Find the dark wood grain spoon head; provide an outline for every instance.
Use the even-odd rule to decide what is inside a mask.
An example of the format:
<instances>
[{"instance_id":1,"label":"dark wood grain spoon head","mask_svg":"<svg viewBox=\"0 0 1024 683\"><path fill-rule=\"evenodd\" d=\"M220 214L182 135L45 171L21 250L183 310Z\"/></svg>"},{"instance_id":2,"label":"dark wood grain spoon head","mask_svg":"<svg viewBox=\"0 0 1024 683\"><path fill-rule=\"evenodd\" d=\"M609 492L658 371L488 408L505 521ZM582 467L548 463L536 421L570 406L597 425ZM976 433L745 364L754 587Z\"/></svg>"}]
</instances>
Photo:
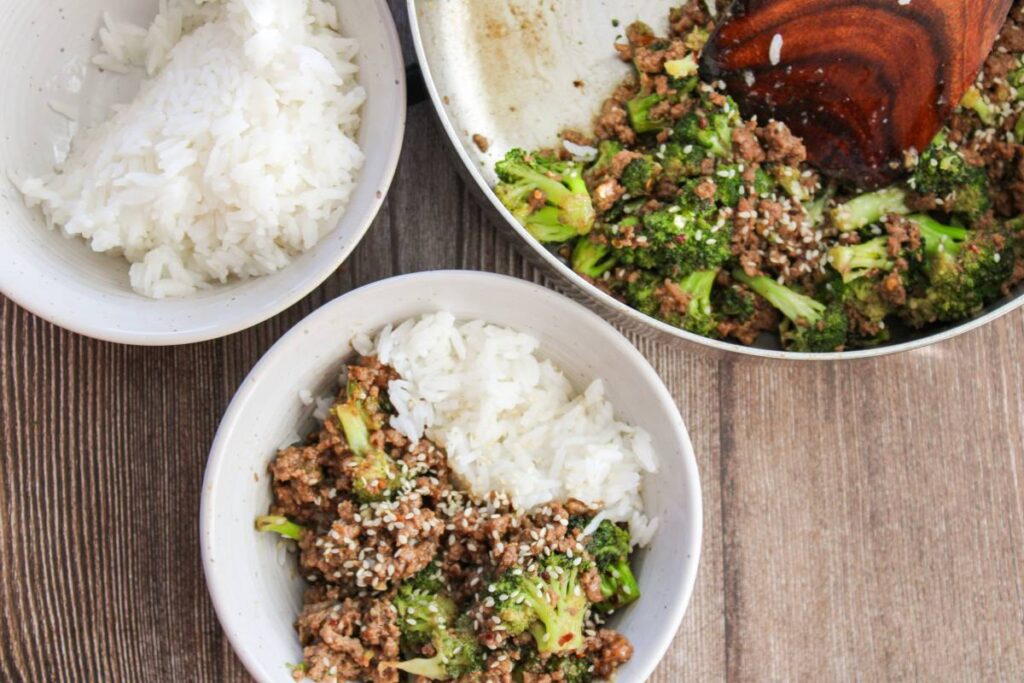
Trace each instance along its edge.
<instances>
[{"instance_id":1,"label":"dark wood grain spoon head","mask_svg":"<svg viewBox=\"0 0 1024 683\"><path fill-rule=\"evenodd\" d=\"M1012 3L1008 0L737 0L710 38L702 57L702 77L712 80L722 79L745 115L757 115L762 123L772 118L787 124L806 144L810 161L828 174L868 188L885 184L899 175L906 149L923 150L942 126L986 60Z\"/></svg>"}]
</instances>

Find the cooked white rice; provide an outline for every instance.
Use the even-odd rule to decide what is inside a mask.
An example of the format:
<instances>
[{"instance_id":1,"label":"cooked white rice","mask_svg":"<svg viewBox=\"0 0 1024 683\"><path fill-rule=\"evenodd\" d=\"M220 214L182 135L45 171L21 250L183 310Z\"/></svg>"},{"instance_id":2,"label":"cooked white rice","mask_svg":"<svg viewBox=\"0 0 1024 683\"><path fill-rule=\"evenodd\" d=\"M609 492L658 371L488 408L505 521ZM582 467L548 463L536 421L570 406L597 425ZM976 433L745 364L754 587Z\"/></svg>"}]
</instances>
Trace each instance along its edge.
<instances>
[{"instance_id":1,"label":"cooked white rice","mask_svg":"<svg viewBox=\"0 0 1024 683\"><path fill-rule=\"evenodd\" d=\"M395 328L387 327L373 340L365 336L353 340L353 347L363 355L377 354L381 361L392 366L402 377L389 385L389 397L397 412L391 426L414 440L425 435L446 448L452 469L477 493L496 491L507 493L519 509L525 510L550 502L574 498L605 509L600 517L629 523L635 542L647 544L656 526L644 513L641 488L643 474L658 469L649 433L617 420L599 379L579 394L560 369L537 355L539 343L533 336L479 321L459 322L445 312L406 321Z\"/></svg>"},{"instance_id":2,"label":"cooked white rice","mask_svg":"<svg viewBox=\"0 0 1024 683\"><path fill-rule=\"evenodd\" d=\"M106 17L99 35L103 51L92 60L96 66L119 73L143 66L150 76L131 103L116 107L110 120L75 137L69 157L50 175L15 180L29 205L41 205L49 223L86 240L94 251L121 253L131 262L130 279L134 290L155 298L186 295L210 283L273 273L310 248L337 223L348 202L365 158L354 140L366 92L355 82L357 43L338 34L335 7L321 0L160 0L160 12L148 30ZM74 113L63 103L53 109L71 117Z\"/></svg>"}]
</instances>

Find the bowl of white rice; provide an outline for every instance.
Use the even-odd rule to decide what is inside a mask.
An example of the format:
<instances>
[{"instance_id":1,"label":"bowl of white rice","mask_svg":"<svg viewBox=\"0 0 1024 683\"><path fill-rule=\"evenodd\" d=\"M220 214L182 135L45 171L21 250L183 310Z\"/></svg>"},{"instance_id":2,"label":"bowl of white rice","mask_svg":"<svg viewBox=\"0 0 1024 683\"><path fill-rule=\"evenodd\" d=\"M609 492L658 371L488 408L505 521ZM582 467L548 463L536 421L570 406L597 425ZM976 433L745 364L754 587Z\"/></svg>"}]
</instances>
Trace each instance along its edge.
<instances>
[{"instance_id":1,"label":"bowl of white rice","mask_svg":"<svg viewBox=\"0 0 1024 683\"><path fill-rule=\"evenodd\" d=\"M129 0L32 2L28 0L0 0L0 55L8 66L0 74L0 291L30 311L68 329L100 339L143 346L188 343L224 336L266 320L305 296L334 272L360 241L382 205L398 162L405 121L405 70L394 23L385 0L349 3L338 0Z\"/></svg>"},{"instance_id":2,"label":"bowl of white rice","mask_svg":"<svg viewBox=\"0 0 1024 683\"><path fill-rule=\"evenodd\" d=\"M476 272L442 271L397 277L353 291L320 308L285 335L252 370L228 408L214 442L203 485L201 543L207 583L221 624L247 670L260 682L292 680L289 667L303 660L294 625L302 603L303 581L289 546L254 531L253 520L267 510L272 495L268 467L279 448L297 441L315 426L338 388L340 371L358 355L374 355L400 372L401 384L393 383L388 391L396 412L392 427L410 435L426 434L446 449L450 466L471 492L501 491L523 510L570 498L598 505L609 518L627 524L638 545L633 566L642 596L609 623L635 646L633 657L618 673L617 681L643 681L649 677L668 648L684 615L696 577L702 529L701 494L697 467L687 431L669 391L641 354L613 327L583 307L543 287L504 276Z\"/></svg>"}]
</instances>

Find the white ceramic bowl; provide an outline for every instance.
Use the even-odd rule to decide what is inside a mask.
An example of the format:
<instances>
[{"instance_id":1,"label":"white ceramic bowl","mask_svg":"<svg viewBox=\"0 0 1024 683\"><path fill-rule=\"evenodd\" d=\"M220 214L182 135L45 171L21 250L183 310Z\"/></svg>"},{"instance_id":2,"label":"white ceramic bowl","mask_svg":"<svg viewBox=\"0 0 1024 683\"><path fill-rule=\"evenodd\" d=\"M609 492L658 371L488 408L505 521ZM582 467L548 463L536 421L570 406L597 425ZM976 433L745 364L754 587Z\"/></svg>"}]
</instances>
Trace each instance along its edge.
<instances>
[{"instance_id":1,"label":"white ceramic bowl","mask_svg":"<svg viewBox=\"0 0 1024 683\"><path fill-rule=\"evenodd\" d=\"M401 148L406 110L404 68L396 30L385 0L367 0L356 5L338 0L343 34L360 40L359 79L368 94L358 141L368 159L342 222L314 248L274 275L217 286L187 298L156 301L134 294L128 283L128 264L121 258L93 253L81 239L68 239L46 228L41 211L27 209L6 173L41 174L55 165L55 145L67 135L69 122L48 107L52 99L77 107L82 121L94 120L109 102L129 98L135 86L127 80L111 86L112 78L83 67L96 50L95 37L103 12L144 25L156 14L158 0L0 0L0 64L0 155L0 291L34 313L68 329L100 339L142 345L166 345L199 341L227 335L266 320L302 298L327 278L353 250L377 214L390 185ZM66 94L67 83L84 75L77 102Z\"/></svg>"},{"instance_id":2,"label":"white ceramic bowl","mask_svg":"<svg viewBox=\"0 0 1024 683\"><path fill-rule=\"evenodd\" d=\"M618 680L631 683L646 680L668 648L685 611L696 576L702 527L701 496L697 469L686 429L668 390L640 353L608 323L578 304L541 287L512 278L484 273L442 271L398 277L366 286L325 305L296 326L269 351L243 383L227 411L214 442L204 481L201 515L201 543L206 578L219 619L242 662L258 681L287 683L290 679L286 664L301 662L301 652L293 626L301 604L302 581L296 574L295 558L282 551L276 539L253 530L254 518L266 512L272 497L266 469L276 450L313 426L310 408L302 406L297 392L309 388L316 396L333 393L354 333L375 332L387 324L442 309L462 319L481 319L529 332L540 340L540 352L562 368L578 388L603 377L619 416L651 431L661 470L643 481L646 510L661 521L655 539L638 558L637 573L642 592L640 600L616 617L614 624L635 645L634 659L622 669Z\"/></svg>"}]
</instances>

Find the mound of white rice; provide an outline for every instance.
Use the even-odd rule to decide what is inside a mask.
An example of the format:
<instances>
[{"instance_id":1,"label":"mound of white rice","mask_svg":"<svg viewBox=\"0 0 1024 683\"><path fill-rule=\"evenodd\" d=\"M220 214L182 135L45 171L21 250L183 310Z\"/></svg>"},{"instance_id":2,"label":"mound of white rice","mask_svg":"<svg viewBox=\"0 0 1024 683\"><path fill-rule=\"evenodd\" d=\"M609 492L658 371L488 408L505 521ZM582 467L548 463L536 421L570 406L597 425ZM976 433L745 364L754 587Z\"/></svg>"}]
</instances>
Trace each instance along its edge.
<instances>
[{"instance_id":1,"label":"mound of white rice","mask_svg":"<svg viewBox=\"0 0 1024 683\"><path fill-rule=\"evenodd\" d=\"M644 514L640 483L645 472L656 472L657 464L649 435L643 430L617 421L600 380L595 381L582 393L577 393L565 375L549 361L537 356L538 341L532 336L479 321L458 322L449 314L437 313L384 329L375 340L363 336L352 341L355 349L363 355L378 355L381 361L394 367L402 378L389 384L389 397L397 413L391 426L414 440L425 435L446 448L452 469L477 493L496 491L507 493L519 509L526 510L542 504L574 498L605 509L600 517L629 523L635 542L647 544L656 526Z\"/></svg>"},{"instance_id":2,"label":"mound of white rice","mask_svg":"<svg viewBox=\"0 0 1024 683\"><path fill-rule=\"evenodd\" d=\"M357 43L338 34L335 6L319 0L160 0L160 12L148 30L106 19L99 36L104 50L92 61L108 71L127 72L130 65L145 67L150 76L131 103L116 107L108 122L75 136L69 156L50 176L14 180L30 205L41 205L49 223L86 239L94 251L122 253L131 263L131 286L138 292L156 298L186 295L209 283L273 273L310 248L339 222L365 158L354 140L366 92L355 83Z\"/></svg>"}]
</instances>

